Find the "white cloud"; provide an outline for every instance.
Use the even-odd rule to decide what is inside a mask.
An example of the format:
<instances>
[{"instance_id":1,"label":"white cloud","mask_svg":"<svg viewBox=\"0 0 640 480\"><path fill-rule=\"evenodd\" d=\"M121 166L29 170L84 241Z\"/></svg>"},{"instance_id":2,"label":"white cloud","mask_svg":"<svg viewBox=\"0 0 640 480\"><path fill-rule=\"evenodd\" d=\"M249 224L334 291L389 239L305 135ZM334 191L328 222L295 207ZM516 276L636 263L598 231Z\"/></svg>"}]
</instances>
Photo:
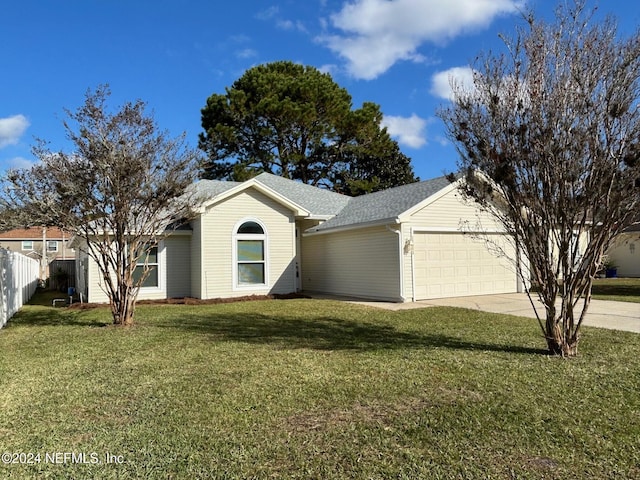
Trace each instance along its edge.
<instances>
[{"instance_id":1,"label":"white cloud","mask_svg":"<svg viewBox=\"0 0 640 480\"><path fill-rule=\"evenodd\" d=\"M233 35L228 38L229 41L235 44L240 44L247 43L251 41L251 39L249 36L242 34L236 34L238 35Z\"/></svg>"},{"instance_id":2,"label":"white cloud","mask_svg":"<svg viewBox=\"0 0 640 480\"><path fill-rule=\"evenodd\" d=\"M417 52L420 45L426 42L441 44L465 32L487 28L493 19L500 15L516 13L523 5L523 0L449 0L445 3L441 0L356 0L345 4L340 12L333 14L330 18L332 26L341 31L340 34L326 35L318 39L346 60L349 73L356 78L372 79L382 74L398 61L407 60L417 62L424 61L424 57Z\"/></svg>"},{"instance_id":3,"label":"white cloud","mask_svg":"<svg viewBox=\"0 0 640 480\"><path fill-rule=\"evenodd\" d=\"M430 92L434 95L443 99L452 100L454 95L451 85L452 80L466 92L470 92L474 91L473 70L469 67L455 67L444 71L439 72L433 75L431 79L431 87Z\"/></svg>"},{"instance_id":4,"label":"white cloud","mask_svg":"<svg viewBox=\"0 0 640 480\"><path fill-rule=\"evenodd\" d=\"M409 117L393 116L384 115L382 122L382 126L387 128L388 133L393 137L397 139L400 144L416 149L422 147L427 143L426 136L426 129L428 121L413 114Z\"/></svg>"},{"instance_id":5,"label":"white cloud","mask_svg":"<svg viewBox=\"0 0 640 480\"><path fill-rule=\"evenodd\" d=\"M294 21L283 19L281 19L276 22L276 26L283 30L295 30L304 33L308 32L305 26L302 22L298 21L294 22Z\"/></svg>"},{"instance_id":6,"label":"white cloud","mask_svg":"<svg viewBox=\"0 0 640 480\"><path fill-rule=\"evenodd\" d=\"M8 160L7 164L10 169L28 169L35 165L36 162L34 160L30 160L23 157L15 157Z\"/></svg>"},{"instance_id":7,"label":"white cloud","mask_svg":"<svg viewBox=\"0 0 640 480\"><path fill-rule=\"evenodd\" d=\"M257 56L257 52L253 49L249 48L247 48L240 50L236 51L236 57L244 59L252 58Z\"/></svg>"},{"instance_id":8,"label":"white cloud","mask_svg":"<svg viewBox=\"0 0 640 480\"><path fill-rule=\"evenodd\" d=\"M286 30L292 30L296 27L295 26L294 22L290 20L285 20L281 19L276 22L276 26L281 29Z\"/></svg>"},{"instance_id":9,"label":"white cloud","mask_svg":"<svg viewBox=\"0 0 640 480\"><path fill-rule=\"evenodd\" d=\"M20 138L24 133L30 124L26 117L23 115L15 115L7 118L0 118L0 148L17 144Z\"/></svg>"},{"instance_id":10,"label":"white cloud","mask_svg":"<svg viewBox=\"0 0 640 480\"><path fill-rule=\"evenodd\" d=\"M469 67L456 67L434 74L431 79L431 87L430 92L435 96L452 101L454 100L454 92L451 86L452 81L458 91L464 95L470 95L479 102L486 102L489 100L486 94L478 91L474 82L474 75L482 75ZM511 76L500 78L497 94L506 101L513 100L517 100L525 104L529 103L529 95L527 85L519 82ZM484 83L483 87L486 87L486 82L481 77L480 81Z\"/></svg>"},{"instance_id":11,"label":"white cloud","mask_svg":"<svg viewBox=\"0 0 640 480\"><path fill-rule=\"evenodd\" d=\"M262 10L255 15L255 19L256 18L260 20L267 20L275 18L279 13L279 8L276 6L272 6Z\"/></svg>"},{"instance_id":12,"label":"white cloud","mask_svg":"<svg viewBox=\"0 0 640 480\"><path fill-rule=\"evenodd\" d=\"M325 73L334 76L338 70L338 66L334 64L325 64L317 68L321 73Z\"/></svg>"},{"instance_id":13,"label":"white cloud","mask_svg":"<svg viewBox=\"0 0 640 480\"><path fill-rule=\"evenodd\" d=\"M305 26L301 21L293 21L283 18L280 14L280 9L275 5L257 13L254 17L262 21L273 21L276 27L283 30L296 30L304 33L308 32Z\"/></svg>"}]
</instances>

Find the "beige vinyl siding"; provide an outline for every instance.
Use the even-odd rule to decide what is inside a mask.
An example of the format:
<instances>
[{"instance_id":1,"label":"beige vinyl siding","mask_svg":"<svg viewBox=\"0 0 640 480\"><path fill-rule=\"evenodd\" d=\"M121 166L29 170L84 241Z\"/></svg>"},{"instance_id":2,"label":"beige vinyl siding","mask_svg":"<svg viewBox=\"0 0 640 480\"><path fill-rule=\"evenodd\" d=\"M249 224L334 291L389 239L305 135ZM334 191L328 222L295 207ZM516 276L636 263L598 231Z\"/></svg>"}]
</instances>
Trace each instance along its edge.
<instances>
[{"instance_id":1,"label":"beige vinyl siding","mask_svg":"<svg viewBox=\"0 0 640 480\"><path fill-rule=\"evenodd\" d=\"M424 245L416 245L415 236L427 232L442 234L456 234L460 236L448 237L461 243L460 232L503 232L503 228L489 213L481 211L474 203L463 198L456 189L452 189L421 209L413 213L402 225L402 231L403 245L412 246L412 248L405 248L403 253L404 297L410 301L414 296L413 287L415 280L419 281L420 273L416 271L416 261L419 269L422 257L426 258L427 252L423 251L426 246L426 238L422 237ZM416 296L423 296L426 285L416 286ZM514 249L508 248L509 255L514 256ZM515 271L513 277L514 286L517 281ZM458 287L459 292L468 287ZM500 265L505 262L499 260ZM454 287L448 287L449 291ZM435 290L430 287L431 291Z\"/></svg>"},{"instance_id":2,"label":"beige vinyl siding","mask_svg":"<svg viewBox=\"0 0 640 480\"><path fill-rule=\"evenodd\" d=\"M96 262L91 257L87 257L88 265L88 273L87 277L88 291L88 303L109 303L109 299L102 286L102 276Z\"/></svg>"},{"instance_id":3,"label":"beige vinyl siding","mask_svg":"<svg viewBox=\"0 0 640 480\"><path fill-rule=\"evenodd\" d=\"M607 253L610 259L617 268L617 275L624 277L640 277L640 232L634 232L632 233L625 233L621 234L617 237Z\"/></svg>"},{"instance_id":4,"label":"beige vinyl siding","mask_svg":"<svg viewBox=\"0 0 640 480\"><path fill-rule=\"evenodd\" d=\"M297 273L299 276L296 283L297 291L304 290L304 264L305 260L304 237L304 233L305 231L322 223L322 220L312 219L314 220L305 219L297 220L296 225L298 238L296 240L297 258L296 265L298 270Z\"/></svg>"},{"instance_id":5,"label":"beige vinyl siding","mask_svg":"<svg viewBox=\"0 0 640 480\"><path fill-rule=\"evenodd\" d=\"M165 239L166 257L166 296L169 298L178 298L191 296L191 267L190 258L191 240L192 236L189 234L176 234Z\"/></svg>"},{"instance_id":6,"label":"beige vinyl siding","mask_svg":"<svg viewBox=\"0 0 640 480\"><path fill-rule=\"evenodd\" d=\"M190 258L190 269L191 283L190 296L197 298L204 298L202 290L202 224L201 217L198 217L190 223L192 230Z\"/></svg>"},{"instance_id":7,"label":"beige vinyl siding","mask_svg":"<svg viewBox=\"0 0 640 480\"><path fill-rule=\"evenodd\" d=\"M583 232L579 233L576 231L574 231L573 235L573 239L575 243L576 236L578 239L578 251L580 258L584 253L589 243L590 239L590 232ZM553 263L557 265L559 254L559 245L554 235L558 234L560 232L552 232L549 241L549 247L551 254L551 258ZM570 250L574 250L573 249L574 242ZM560 276L562 276L562 272L560 272ZM577 258L576 262L580 260Z\"/></svg>"},{"instance_id":8,"label":"beige vinyl siding","mask_svg":"<svg viewBox=\"0 0 640 480\"><path fill-rule=\"evenodd\" d=\"M503 231L502 226L488 213L480 210L474 202L464 199L456 189L449 191L425 207L413 213L407 223L408 225L413 226L429 227L461 230L486 231Z\"/></svg>"},{"instance_id":9,"label":"beige vinyl siding","mask_svg":"<svg viewBox=\"0 0 640 480\"><path fill-rule=\"evenodd\" d=\"M158 287L141 288L138 295L137 300L151 300L164 299L170 297L180 297L190 295L190 264L189 260L190 250L189 245L191 236L183 234L171 236L159 242L159 283ZM96 263L91 257L86 256L87 268L88 303L109 303L109 298L105 291L102 275ZM167 291L170 285L173 292Z\"/></svg>"},{"instance_id":10,"label":"beige vinyl siding","mask_svg":"<svg viewBox=\"0 0 640 480\"><path fill-rule=\"evenodd\" d=\"M303 261L302 266L302 287L304 291L395 301L401 301L400 274L398 235L382 226L316 235L304 236L302 240Z\"/></svg>"},{"instance_id":11,"label":"beige vinyl siding","mask_svg":"<svg viewBox=\"0 0 640 480\"><path fill-rule=\"evenodd\" d=\"M299 228L301 232L304 232L309 229L318 225L323 222L322 220L312 219L301 219L303 220L298 220L296 224L298 229Z\"/></svg>"},{"instance_id":12,"label":"beige vinyl siding","mask_svg":"<svg viewBox=\"0 0 640 480\"><path fill-rule=\"evenodd\" d=\"M209 208L201 217L201 266L202 298L222 298L255 294L288 293L295 291L296 287L295 266L295 218L293 212L281 204L254 189L247 189ZM236 265L234 255L234 231L243 221L255 220L264 226L266 236L265 247L267 285L238 286L234 280Z\"/></svg>"},{"instance_id":13,"label":"beige vinyl siding","mask_svg":"<svg viewBox=\"0 0 640 480\"><path fill-rule=\"evenodd\" d=\"M88 301L88 280L87 276L88 272L88 263L90 260L86 252L80 248L75 249L75 265L76 291L78 294L82 294L82 301Z\"/></svg>"}]
</instances>

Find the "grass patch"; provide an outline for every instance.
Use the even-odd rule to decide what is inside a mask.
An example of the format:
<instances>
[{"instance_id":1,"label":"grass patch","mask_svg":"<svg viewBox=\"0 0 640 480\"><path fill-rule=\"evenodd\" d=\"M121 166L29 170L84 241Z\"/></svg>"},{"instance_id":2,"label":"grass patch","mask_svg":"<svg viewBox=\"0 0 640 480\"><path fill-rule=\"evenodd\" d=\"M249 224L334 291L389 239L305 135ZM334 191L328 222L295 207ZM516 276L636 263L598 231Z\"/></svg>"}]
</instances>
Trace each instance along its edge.
<instances>
[{"instance_id":1,"label":"grass patch","mask_svg":"<svg viewBox=\"0 0 640 480\"><path fill-rule=\"evenodd\" d=\"M593 298L603 300L622 301L640 303L640 278L608 278L604 279L595 279L592 291Z\"/></svg>"},{"instance_id":2,"label":"grass patch","mask_svg":"<svg viewBox=\"0 0 640 480\"><path fill-rule=\"evenodd\" d=\"M35 294L28 303L30 305L49 306L53 306L53 299L62 299L67 300L68 297L65 292L61 292L56 290L38 289Z\"/></svg>"},{"instance_id":3,"label":"grass patch","mask_svg":"<svg viewBox=\"0 0 640 480\"><path fill-rule=\"evenodd\" d=\"M140 305L134 328L112 328L108 309L78 310L28 305L0 332L0 437L3 451L41 454L41 463L0 465L1 478L166 478L177 479L222 478L384 478L640 478L640 335L585 328L580 357L569 361L546 357L536 320L444 307L392 312L332 301L297 299L210 305ZM84 453L89 463L97 455L98 464L44 462L46 452ZM105 463L107 453L121 457L124 463Z\"/></svg>"}]
</instances>

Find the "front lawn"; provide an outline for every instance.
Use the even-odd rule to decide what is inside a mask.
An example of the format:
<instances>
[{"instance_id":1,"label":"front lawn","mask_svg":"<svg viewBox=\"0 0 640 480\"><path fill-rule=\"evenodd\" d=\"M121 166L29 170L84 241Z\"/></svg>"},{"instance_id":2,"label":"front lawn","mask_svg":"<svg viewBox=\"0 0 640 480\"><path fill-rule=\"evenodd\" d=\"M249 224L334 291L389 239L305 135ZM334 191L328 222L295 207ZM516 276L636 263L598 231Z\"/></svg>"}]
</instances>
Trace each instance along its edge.
<instances>
[{"instance_id":1,"label":"front lawn","mask_svg":"<svg viewBox=\"0 0 640 480\"><path fill-rule=\"evenodd\" d=\"M31 465L0 464L1 478L141 479L256 478L345 479L518 478L573 479L640 478L640 335L585 328L579 357L570 361L546 356L536 320L450 308L432 308L392 312L332 301L297 299L200 306L178 305L146 305L138 307L136 327L128 329L111 327L108 309L73 310L36 305L26 306L0 333L0 440L3 452L26 454L3 456L3 460L31 461Z\"/></svg>"},{"instance_id":2,"label":"front lawn","mask_svg":"<svg viewBox=\"0 0 640 480\"><path fill-rule=\"evenodd\" d=\"M606 278L602 279L595 279L592 291L593 298L597 299L640 303L640 278Z\"/></svg>"}]
</instances>

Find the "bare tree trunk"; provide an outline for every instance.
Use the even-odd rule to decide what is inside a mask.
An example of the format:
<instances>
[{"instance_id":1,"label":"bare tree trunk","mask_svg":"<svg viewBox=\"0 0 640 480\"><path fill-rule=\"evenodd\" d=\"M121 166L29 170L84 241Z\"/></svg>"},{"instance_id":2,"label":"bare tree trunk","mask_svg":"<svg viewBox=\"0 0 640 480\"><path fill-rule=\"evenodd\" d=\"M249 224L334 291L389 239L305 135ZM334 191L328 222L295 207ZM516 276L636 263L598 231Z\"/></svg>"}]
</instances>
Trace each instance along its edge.
<instances>
[{"instance_id":1,"label":"bare tree trunk","mask_svg":"<svg viewBox=\"0 0 640 480\"><path fill-rule=\"evenodd\" d=\"M576 335L570 335L566 338L563 334L563 330L559 322L554 324L554 326L551 332L549 332L546 339L548 348L550 354L565 357L573 357L578 355L578 339Z\"/></svg>"},{"instance_id":2,"label":"bare tree trunk","mask_svg":"<svg viewBox=\"0 0 640 480\"><path fill-rule=\"evenodd\" d=\"M121 326L129 326L133 325L135 309L135 297L133 294L131 287L121 284L118 289L118 295L113 297L110 303L114 324Z\"/></svg>"}]
</instances>

